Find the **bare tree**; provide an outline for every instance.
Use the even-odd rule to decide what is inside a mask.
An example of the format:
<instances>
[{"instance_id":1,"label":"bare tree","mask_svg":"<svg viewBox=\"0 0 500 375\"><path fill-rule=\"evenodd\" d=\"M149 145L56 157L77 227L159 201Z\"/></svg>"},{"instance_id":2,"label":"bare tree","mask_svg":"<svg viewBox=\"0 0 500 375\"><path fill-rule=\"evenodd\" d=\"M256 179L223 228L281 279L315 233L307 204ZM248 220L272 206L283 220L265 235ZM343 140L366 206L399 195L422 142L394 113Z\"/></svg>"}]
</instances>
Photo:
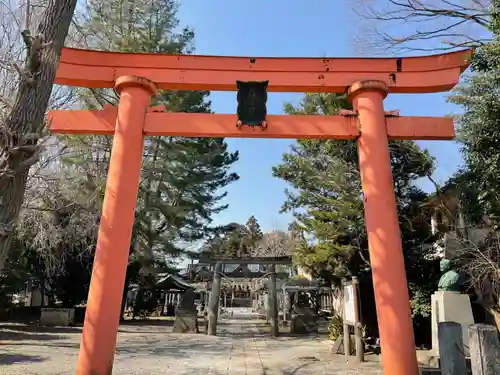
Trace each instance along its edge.
<instances>
[{"instance_id":1,"label":"bare tree","mask_svg":"<svg viewBox=\"0 0 500 375\"><path fill-rule=\"evenodd\" d=\"M259 242L256 247L251 250L251 257L274 257L291 256L294 250L298 244L298 240L291 232L287 232L276 230L266 233L264 233L263 237Z\"/></svg>"},{"instance_id":2,"label":"bare tree","mask_svg":"<svg viewBox=\"0 0 500 375\"><path fill-rule=\"evenodd\" d=\"M53 142L47 142L41 155L41 160L31 169L22 208L20 212L16 228L16 236L22 244L37 252L39 259L43 260L44 271L47 277L64 272L62 267L69 252L74 257L77 249L82 259L92 251L94 246L98 228L101 198L100 183L94 183L95 179L87 170L71 163L63 162L62 158L72 158L75 154L75 148L66 145L52 138Z\"/></svg>"},{"instance_id":3,"label":"bare tree","mask_svg":"<svg viewBox=\"0 0 500 375\"><path fill-rule=\"evenodd\" d=\"M353 10L360 19L359 25L360 29L359 36L355 38L356 45L363 50L367 50L371 53L392 51L396 53L411 51L446 51L456 49L478 47L490 40L491 35L488 29L489 25L492 0L389 0L383 1L361 0L354 0Z\"/></svg>"},{"instance_id":4,"label":"bare tree","mask_svg":"<svg viewBox=\"0 0 500 375\"><path fill-rule=\"evenodd\" d=\"M471 288L478 297L477 302L494 317L497 328L500 328L500 234L497 232L493 232L483 241L479 242L462 239L459 254L462 261L461 267L468 277L468 281Z\"/></svg>"},{"instance_id":5,"label":"bare tree","mask_svg":"<svg viewBox=\"0 0 500 375\"><path fill-rule=\"evenodd\" d=\"M36 28L31 28L32 14L36 14L35 4L29 2L1 1L0 6L3 10L1 25L5 25L0 36L0 69L9 87L3 91L0 130L0 270L2 270L6 258L10 249L14 230L22 204L30 169L38 160L40 153L39 140L43 135L46 110L48 106L62 49L75 9L77 0L47 0L42 6ZM23 40L24 48L18 49L18 40Z\"/></svg>"}]
</instances>

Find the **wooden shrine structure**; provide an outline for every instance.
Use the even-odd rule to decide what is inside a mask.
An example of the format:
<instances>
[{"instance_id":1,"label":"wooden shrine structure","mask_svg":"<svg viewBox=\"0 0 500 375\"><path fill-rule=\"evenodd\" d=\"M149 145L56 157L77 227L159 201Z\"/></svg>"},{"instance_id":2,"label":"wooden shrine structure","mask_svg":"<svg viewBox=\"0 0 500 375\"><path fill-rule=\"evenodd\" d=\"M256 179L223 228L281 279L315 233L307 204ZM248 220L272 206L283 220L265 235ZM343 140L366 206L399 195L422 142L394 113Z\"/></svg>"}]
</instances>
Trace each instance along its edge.
<instances>
[{"instance_id":1,"label":"wooden shrine structure","mask_svg":"<svg viewBox=\"0 0 500 375\"><path fill-rule=\"evenodd\" d=\"M278 303L277 282L278 276L282 279L290 277L288 273L277 274L276 269L276 265L292 265L292 260L291 256L279 256L275 257L271 256L263 257L239 256L215 256L202 253L199 260L203 265L213 266L213 277L206 284L206 292L209 296L208 301L206 297L204 302L207 306L208 316L208 335L216 335L221 299L221 292L223 296L223 301L227 301L227 293L231 292L231 300L234 300L235 292L238 291L242 293L243 300L247 300L248 305L238 307L252 307L252 300L255 296L254 293L261 290L264 285L268 289L271 314L271 334L276 337L279 333L278 310ZM229 273L225 267L230 265L236 266ZM258 270L251 270L248 266L258 266ZM225 302L223 307L227 307Z\"/></svg>"},{"instance_id":2,"label":"wooden shrine structure","mask_svg":"<svg viewBox=\"0 0 500 375\"><path fill-rule=\"evenodd\" d=\"M216 257L212 256L207 253L202 252L198 258L198 263L190 265L186 276L196 287L202 294L201 298L203 303L207 300L206 296L210 294L215 276L214 271L217 263L221 263L221 277L220 296L223 307L250 307L257 291L261 290L268 280L269 272L273 265L284 265L289 266L291 271L292 263L291 256L267 257L252 257L244 256L222 257ZM289 272L280 272L276 271L277 279L287 279L291 276Z\"/></svg>"},{"instance_id":3,"label":"wooden shrine structure","mask_svg":"<svg viewBox=\"0 0 500 375\"><path fill-rule=\"evenodd\" d=\"M163 308L162 313L168 316L175 316L175 308L180 305L181 300L183 295L189 290L195 290L194 286L186 282L181 278L173 274L168 273L161 276L155 285L162 290L162 294Z\"/></svg>"},{"instance_id":4,"label":"wooden shrine structure","mask_svg":"<svg viewBox=\"0 0 500 375\"><path fill-rule=\"evenodd\" d=\"M50 129L55 133L86 134L106 134L114 136L85 321L77 368L77 375L110 375L114 357L120 309L136 203L145 136L280 138L315 138L346 139L358 142L359 159L371 264L382 352L382 364L386 375L416 375L418 370L409 300L389 154L388 139L409 139L448 140L454 137L453 119L449 118L429 117L400 117L397 112L386 112L382 101L390 93L430 93L447 91L455 86L462 72L468 67L471 50L424 57L392 58L288 58L232 57L119 53L72 49L63 49L55 84L95 88L114 88L120 96L118 107L107 106L100 110L62 110L49 112ZM266 115L266 92L323 92L346 93L353 105L354 111L344 111L337 116L283 115ZM239 91L236 114L169 113L162 107L151 108L149 103L158 90L202 90Z\"/></svg>"}]
</instances>

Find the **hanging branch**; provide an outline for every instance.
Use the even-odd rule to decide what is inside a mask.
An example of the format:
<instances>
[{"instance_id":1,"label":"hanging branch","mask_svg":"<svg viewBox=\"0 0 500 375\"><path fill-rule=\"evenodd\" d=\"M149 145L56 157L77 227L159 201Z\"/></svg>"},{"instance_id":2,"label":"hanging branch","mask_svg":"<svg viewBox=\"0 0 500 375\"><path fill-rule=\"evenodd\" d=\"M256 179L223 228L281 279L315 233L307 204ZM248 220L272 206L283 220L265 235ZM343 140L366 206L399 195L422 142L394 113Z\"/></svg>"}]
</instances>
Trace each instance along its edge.
<instances>
[{"instance_id":1,"label":"hanging branch","mask_svg":"<svg viewBox=\"0 0 500 375\"><path fill-rule=\"evenodd\" d=\"M355 41L372 50L391 50L395 52L415 51L430 52L439 50L446 51L463 48L476 48L486 43L491 39L488 28L490 23L490 9L491 1L481 0L439 0L435 1L423 0L388 0L374 5L370 0L356 0L353 7L353 11L361 20L361 37Z\"/></svg>"}]
</instances>

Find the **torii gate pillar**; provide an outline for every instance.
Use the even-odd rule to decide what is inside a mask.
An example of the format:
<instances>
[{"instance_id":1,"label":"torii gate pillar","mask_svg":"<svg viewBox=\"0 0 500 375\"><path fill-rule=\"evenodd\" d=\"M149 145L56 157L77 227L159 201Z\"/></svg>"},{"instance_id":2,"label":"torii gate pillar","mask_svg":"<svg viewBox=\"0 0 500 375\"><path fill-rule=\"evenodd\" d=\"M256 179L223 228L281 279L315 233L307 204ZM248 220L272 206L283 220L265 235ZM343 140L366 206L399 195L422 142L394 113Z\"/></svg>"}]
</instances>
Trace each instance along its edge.
<instances>
[{"instance_id":1,"label":"torii gate pillar","mask_svg":"<svg viewBox=\"0 0 500 375\"><path fill-rule=\"evenodd\" d=\"M388 88L385 83L377 81L361 81L352 85L347 92L358 115L360 134L358 141L358 150L362 188L364 196L365 221L368 237L370 258L380 339L383 350L382 362L385 374L396 374L415 375L419 374L414 339L413 328L402 246L390 159L389 148L383 102L388 93Z\"/></svg>"},{"instance_id":2,"label":"torii gate pillar","mask_svg":"<svg viewBox=\"0 0 500 375\"><path fill-rule=\"evenodd\" d=\"M134 76L122 76L116 80L115 89L120 95L119 104L102 211L88 299L76 375L111 374L113 364L123 291L128 261L141 168L144 140L143 128L146 114L151 98L156 92L156 85L145 78Z\"/></svg>"}]
</instances>

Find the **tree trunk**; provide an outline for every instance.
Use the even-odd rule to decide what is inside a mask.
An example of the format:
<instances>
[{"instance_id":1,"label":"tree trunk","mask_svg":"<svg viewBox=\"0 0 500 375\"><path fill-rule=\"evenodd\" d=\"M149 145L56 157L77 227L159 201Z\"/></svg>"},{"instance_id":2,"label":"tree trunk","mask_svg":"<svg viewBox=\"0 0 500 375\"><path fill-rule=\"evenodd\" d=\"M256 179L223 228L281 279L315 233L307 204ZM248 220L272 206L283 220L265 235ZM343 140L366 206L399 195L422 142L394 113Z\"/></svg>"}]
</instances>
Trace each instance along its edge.
<instances>
[{"instance_id":1,"label":"tree trunk","mask_svg":"<svg viewBox=\"0 0 500 375\"><path fill-rule=\"evenodd\" d=\"M494 307L490 307L489 310L488 310L493 317L495 324L496 327L500 335L500 311L498 308L498 306L492 306Z\"/></svg>"},{"instance_id":2,"label":"tree trunk","mask_svg":"<svg viewBox=\"0 0 500 375\"><path fill-rule=\"evenodd\" d=\"M41 303L41 307L46 307L45 301L46 293L46 280L43 274L39 277L40 289Z\"/></svg>"},{"instance_id":3,"label":"tree trunk","mask_svg":"<svg viewBox=\"0 0 500 375\"><path fill-rule=\"evenodd\" d=\"M23 31L22 35L27 47L27 56L23 67L16 67L20 74L17 94L11 110L0 130L0 271L2 271L11 246L13 231L23 200L29 168L36 162L39 151L37 145L44 124L45 114L49 101L61 53L75 9L77 0L50 0L42 16L34 36L27 30Z\"/></svg>"}]
</instances>

